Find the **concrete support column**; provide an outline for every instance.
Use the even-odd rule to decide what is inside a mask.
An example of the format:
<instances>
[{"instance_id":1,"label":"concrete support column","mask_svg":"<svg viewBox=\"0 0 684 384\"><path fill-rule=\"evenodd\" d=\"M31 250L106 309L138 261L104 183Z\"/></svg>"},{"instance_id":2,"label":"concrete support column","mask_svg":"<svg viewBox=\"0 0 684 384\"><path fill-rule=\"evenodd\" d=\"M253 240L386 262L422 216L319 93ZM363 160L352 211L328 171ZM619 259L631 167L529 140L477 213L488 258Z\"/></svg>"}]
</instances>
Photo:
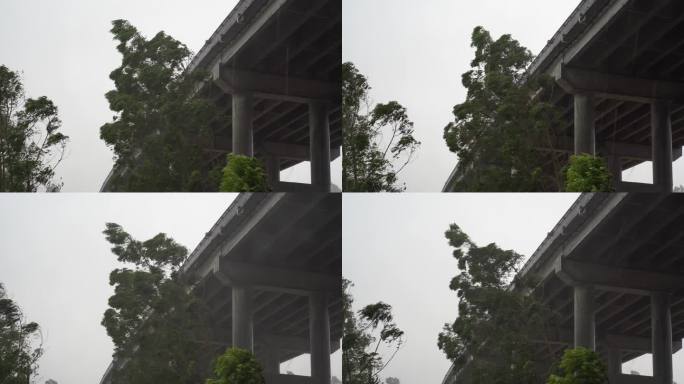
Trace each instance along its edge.
<instances>
[{"instance_id":1,"label":"concrete support column","mask_svg":"<svg viewBox=\"0 0 684 384\"><path fill-rule=\"evenodd\" d=\"M672 133L670 103L665 101L654 101L651 106L651 119L652 141L653 163L653 183L663 192L672 192L673 188L673 172L672 165L673 161L672 146Z\"/></svg>"},{"instance_id":2,"label":"concrete support column","mask_svg":"<svg viewBox=\"0 0 684 384\"><path fill-rule=\"evenodd\" d=\"M611 172L613 188L615 191L619 191L620 184L622 183L622 172L621 161L618 156L611 155L606 158L606 161L610 172Z\"/></svg>"},{"instance_id":3,"label":"concrete support column","mask_svg":"<svg viewBox=\"0 0 684 384\"><path fill-rule=\"evenodd\" d=\"M672 347L671 299L669 294L663 293L653 293L651 296L651 318L652 340L653 373L655 384L673 384Z\"/></svg>"},{"instance_id":4,"label":"concrete support column","mask_svg":"<svg viewBox=\"0 0 684 384\"><path fill-rule=\"evenodd\" d=\"M574 94L574 145L576 154L587 154L596 155L595 144L595 128L594 121L595 103L593 94Z\"/></svg>"},{"instance_id":5,"label":"concrete support column","mask_svg":"<svg viewBox=\"0 0 684 384\"><path fill-rule=\"evenodd\" d=\"M251 288L240 286L234 286L232 289L232 341L233 347L241 348L253 352L253 318L251 298Z\"/></svg>"},{"instance_id":6,"label":"concrete support column","mask_svg":"<svg viewBox=\"0 0 684 384\"><path fill-rule=\"evenodd\" d=\"M595 329L594 300L593 287L589 286L578 286L574 286L574 347L584 347L595 351Z\"/></svg>"},{"instance_id":7,"label":"concrete support column","mask_svg":"<svg viewBox=\"0 0 684 384\"><path fill-rule=\"evenodd\" d=\"M329 318L327 294L323 292L312 292L309 301L309 321L312 384L329 384L331 380L331 370L330 357L331 353L330 338L330 322Z\"/></svg>"},{"instance_id":8,"label":"concrete support column","mask_svg":"<svg viewBox=\"0 0 684 384\"><path fill-rule=\"evenodd\" d=\"M327 192L331 192L330 149L330 135L328 107L327 102L319 101L311 101L309 105L310 146L311 176L311 182L316 190Z\"/></svg>"},{"instance_id":9,"label":"concrete support column","mask_svg":"<svg viewBox=\"0 0 684 384\"><path fill-rule=\"evenodd\" d=\"M270 154L266 156L266 169L268 182L271 188L275 190L275 188L280 181L280 173L279 158L274 155Z\"/></svg>"},{"instance_id":10,"label":"concrete support column","mask_svg":"<svg viewBox=\"0 0 684 384\"><path fill-rule=\"evenodd\" d=\"M619 377L622 372L622 366L621 351L613 347L607 348L607 363L608 371L609 383L617 383Z\"/></svg>"},{"instance_id":11,"label":"concrete support column","mask_svg":"<svg viewBox=\"0 0 684 384\"><path fill-rule=\"evenodd\" d=\"M237 155L241 155L253 157L253 98L251 94L243 92L232 94L232 129L233 153Z\"/></svg>"},{"instance_id":12,"label":"concrete support column","mask_svg":"<svg viewBox=\"0 0 684 384\"><path fill-rule=\"evenodd\" d=\"M275 383L277 382L277 378L280 373L280 369L279 352L278 348L272 345L267 344L262 348L263 350L262 354L259 358L259 361L263 368L263 372L266 384Z\"/></svg>"}]
</instances>

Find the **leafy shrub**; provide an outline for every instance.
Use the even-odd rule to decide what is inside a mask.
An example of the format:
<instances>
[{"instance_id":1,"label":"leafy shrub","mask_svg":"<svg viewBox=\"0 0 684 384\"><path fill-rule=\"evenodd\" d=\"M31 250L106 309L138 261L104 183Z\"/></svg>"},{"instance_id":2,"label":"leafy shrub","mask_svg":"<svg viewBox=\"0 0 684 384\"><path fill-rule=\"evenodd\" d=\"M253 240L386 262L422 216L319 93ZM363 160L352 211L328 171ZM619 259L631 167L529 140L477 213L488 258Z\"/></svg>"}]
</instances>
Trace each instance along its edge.
<instances>
[{"instance_id":1,"label":"leafy shrub","mask_svg":"<svg viewBox=\"0 0 684 384\"><path fill-rule=\"evenodd\" d=\"M262 372L262 368L256 360L253 354L247 350L236 348L230 348L222 355L217 358L214 365L214 370L215 378L207 379L206 384L264 384L265 382Z\"/></svg>"},{"instance_id":2,"label":"leafy shrub","mask_svg":"<svg viewBox=\"0 0 684 384\"><path fill-rule=\"evenodd\" d=\"M611 192L612 176L603 158L585 154L571 156L568 166L564 169L566 192Z\"/></svg>"},{"instance_id":3,"label":"leafy shrub","mask_svg":"<svg viewBox=\"0 0 684 384\"><path fill-rule=\"evenodd\" d=\"M264 168L262 164L258 159L241 155L236 155L232 153L228 155L228 161L226 166L223 170L223 175L220 187L220 192L268 192L269 188Z\"/></svg>"},{"instance_id":4,"label":"leafy shrub","mask_svg":"<svg viewBox=\"0 0 684 384\"><path fill-rule=\"evenodd\" d=\"M605 365L596 352L585 348L577 348L566 350L560 364L560 376L552 375L549 377L548 384L608 384L607 370Z\"/></svg>"}]
</instances>

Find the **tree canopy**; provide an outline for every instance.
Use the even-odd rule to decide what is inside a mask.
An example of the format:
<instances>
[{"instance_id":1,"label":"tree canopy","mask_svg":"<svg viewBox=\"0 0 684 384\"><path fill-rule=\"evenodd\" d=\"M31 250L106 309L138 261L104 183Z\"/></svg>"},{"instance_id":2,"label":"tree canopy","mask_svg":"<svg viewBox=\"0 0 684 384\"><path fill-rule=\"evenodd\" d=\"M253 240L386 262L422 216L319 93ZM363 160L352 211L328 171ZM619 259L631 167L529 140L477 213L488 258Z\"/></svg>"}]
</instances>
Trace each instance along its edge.
<instances>
[{"instance_id":1,"label":"tree canopy","mask_svg":"<svg viewBox=\"0 0 684 384\"><path fill-rule=\"evenodd\" d=\"M32 322L27 322L18 304L7 296L4 286L0 282L0 384L22 384L29 383L35 377L38 366L38 361L43 352L42 345L42 337L38 323ZM34 345L37 340L41 340L38 347Z\"/></svg>"},{"instance_id":2,"label":"tree canopy","mask_svg":"<svg viewBox=\"0 0 684 384\"><path fill-rule=\"evenodd\" d=\"M229 348L225 353L217 358L214 365L214 372L215 378L206 380L206 384L264 384L265 382L262 371L262 368L252 353L247 350L236 348Z\"/></svg>"},{"instance_id":3,"label":"tree canopy","mask_svg":"<svg viewBox=\"0 0 684 384\"><path fill-rule=\"evenodd\" d=\"M549 377L548 384L607 384L608 380L607 369L605 364L597 353L589 349L581 348L570 349L565 351L559 366L559 371L558 375L552 375Z\"/></svg>"},{"instance_id":4,"label":"tree canopy","mask_svg":"<svg viewBox=\"0 0 684 384\"><path fill-rule=\"evenodd\" d=\"M560 191L562 187L561 165L555 156L546 156L539 148L553 146L554 141L552 128L556 126L561 114L550 101L554 88L554 83L546 77L529 77L526 70L533 59L531 52L507 34L496 40L482 27L476 27L473 32L471 45L475 50L475 56L471 63L471 69L462 75L462 82L467 91L466 100L453 108L454 120L444 128L444 138L449 149L458 155L459 161L457 168L459 175L455 190L476 192L487 191L491 192L498 191L520 192L531 191Z\"/></svg>"},{"instance_id":5,"label":"tree canopy","mask_svg":"<svg viewBox=\"0 0 684 384\"><path fill-rule=\"evenodd\" d=\"M570 161L564 169L565 181L565 192L612 192L612 177L604 159L602 158L586 154L576 155L571 156Z\"/></svg>"},{"instance_id":6,"label":"tree canopy","mask_svg":"<svg viewBox=\"0 0 684 384\"><path fill-rule=\"evenodd\" d=\"M452 279L450 289L456 292L459 299L458 316L453 323L445 325L438 338L438 346L460 370L469 364L470 377L475 384L495 383L500 384L539 383L549 375L540 377L536 357L537 347L532 340L552 324L552 314L534 294L525 294L524 290L533 286L534 282L521 279L516 275L523 259L522 255L511 250L504 250L493 243L483 246L476 245L458 225L452 224L444 234L453 249L453 256L458 262L459 274Z\"/></svg>"},{"instance_id":7,"label":"tree canopy","mask_svg":"<svg viewBox=\"0 0 684 384\"><path fill-rule=\"evenodd\" d=\"M396 101L391 101L385 104L380 103L371 108L368 93L371 88L365 76L360 73L353 63L347 62L342 65L342 119L344 140L343 145L343 190L353 192L400 192L406 188L402 185L398 185L398 176L411 161L415 152L421 144L414 136L414 123L408 118L407 109Z\"/></svg>"},{"instance_id":8,"label":"tree canopy","mask_svg":"<svg viewBox=\"0 0 684 384\"><path fill-rule=\"evenodd\" d=\"M10 70L5 65L0 65L0 192L35 192L41 189L52 192L60 191L63 183L54 181L55 170L63 158L68 139L60 130L62 123L58 115L58 109L52 101L44 96L34 99L26 99L22 82L19 74Z\"/></svg>"},{"instance_id":9,"label":"tree canopy","mask_svg":"<svg viewBox=\"0 0 684 384\"><path fill-rule=\"evenodd\" d=\"M146 38L126 20L114 20L111 32L119 43L117 47L122 56L121 66L109 74L116 88L106 94L111 110L117 112L112 121L105 124L100 128L101 139L114 150L116 166L119 170L111 181L114 191L214 191L218 189L221 166L210 168L205 163L202 147L209 139L212 120L221 116L218 110L208 101L195 96L197 84L206 77L206 73L185 71L192 54L185 45L163 32L159 32L151 39Z\"/></svg>"},{"instance_id":10,"label":"tree canopy","mask_svg":"<svg viewBox=\"0 0 684 384\"><path fill-rule=\"evenodd\" d=\"M137 241L118 224L107 223L104 232L106 239L112 246L111 250L120 262L132 264L134 268L121 268L113 270L110 275L110 285L114 286L116 293L108 299L110 308L106 310L102 323L115 346L114 358L121 365L116 365L112 383L124 383L128 384L157 382L184 384L201 382L209 374L209 368L199 364L214 351L210 344L206 307L191 291L190 284L179 276L179 269L188 255L187 249L162 233L144 241Z\"/></svg>"},{"instance_id":11,"label":"tree canopy","mask_svg":"<svg viewBox=\"0 0 684 384\"><path fill-rule=\"evenodd\" d=\"M229 154L227 164L223 170L223 176L220 187L220 192L268 192L270 189L268 184L265 170L263 165L259 159L241 155Z\"/></svg>"},{"instance_id":12,"label":"tree canopy","mask_svg":"<svg viewBox=\"0 0 684 384\"><path fill-rule=\"evenodd\" d=\"M349 280L343 279L343 292L344 334L342 342L343 348L343 384L378 384L382 383L380 375L391 361L403 344L404 332L395 324L392 313L392 307L386 303L380 302L366 306L356 313L352 310L353 298L350 291L352 284ZM381 347L392 351L390 356L385 359L379 351Z\"/></svg>"}]
</instances>

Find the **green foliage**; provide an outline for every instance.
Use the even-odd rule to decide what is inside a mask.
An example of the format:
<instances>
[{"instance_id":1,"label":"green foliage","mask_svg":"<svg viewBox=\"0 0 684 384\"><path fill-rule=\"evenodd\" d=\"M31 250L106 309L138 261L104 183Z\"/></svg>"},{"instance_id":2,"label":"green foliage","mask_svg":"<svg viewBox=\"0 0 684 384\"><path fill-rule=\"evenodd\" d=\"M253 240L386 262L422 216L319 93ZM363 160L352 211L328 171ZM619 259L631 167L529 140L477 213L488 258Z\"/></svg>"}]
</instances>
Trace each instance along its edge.
<instances>
[{"instance_id":1,"label":"green foliage","mask_svg":"<svg viewBox=\"0 0 684 384\"><path fill-rule=\"evenodd\" d=\"M369 108L368 95L370 87L366 79L353 64L348 62L343 64L342 81L342 117L344 137L343 148L343 190L353 192L400 192L406 188L397 185L399 173L409 164L420 144L414 137L414 125L409 119L405 108L395 100Z\"/></svg>"},{"instance_id":2,"label":"green foliage","mask_svg":"<svg viewBox=\"0 0 684 384\"><path fill-rule=\"evenodd\" d=\"M0 192L35 192L39 189L44 189L50 192L58 192L63 184L53 182L55 170L62 160L68 137L59 132L61 125L57 108L51 100L44 96L37 99L25 99L24 91L20 76L3 65L0 65Z\"/></svg>"},{"instance_id":3,"label":"green foliage","mask_svg":"<svg viewBox=\"0 0 684 384\"><path fill-rule=\"evenodd\" d=\"M350 281L343 279L343 308L344 318L343 355L343 384L381 384L380 374L387 366L401 347L403 343L404 332L398 328L393 319L392 307L386 303L380 302L365 307L356 313L352 310L353 299L350 290L353 285ZM391 356L385 361L379 352L381 346L385 349L393 350Z\"/></svg>"},{"instance_id":4,"label":"green foliage","mask_svg":"<svg viewBox=\"0 0 684 384\"><path fill-rule=\"evenodd\" d=\"M260 160L251 157L240 155L231 154L228 155L227 164L223 170L223 176L220 187L220 192L266 192L270 191L267 181L265 170Z\"/></svg>"},{"instance_id":5,"label":"green foliage","mask_svg":"<svg viewBox=\"0 0 684 384\"><path fill-rule=\"evenodd\" d=\"M598 354L591 350L584 348L570 349L565 351L559 367L560 371L559 375L551 375L548 380L548 384L608 384L607 370L605 365Z\"/></svg>"},{"instance_id":6,"label":"green foliage","mask_svg":"<svg viewBox=\"0 0 684 384\"><path fill-rule=\"evenodd\" d=\"M262 372L262 368L252 353L246 350L237 348L230 348L222 355L217 358L215 362L214 369L215 378L205 380L207 384L264 384L265 382Z\"/></svg>"},{"instance_id":7,"label":"green foliage","mask_svg":"<svg viewBox=\"0 0 684 384\"><path fill-rule=\"evenodd\" d=\"M113 270L110 275L110 285L114 286L116 292L109 299L110 308L106 310L102 322L115 346L114 358L118 361L126 361L125 365L119 367L113 374L113 383L135 384L152 382L185 384L200 382L210 369L198 365L208 353L212 353L213 348L208 342L209 338L208 313L203 303L192 293L189 283L180 278L178 272L188 253L187 249L162 233L144 241L135 240L117 224L107 222L104 234L119 262L133 264L134 268L121 268Z\"/></svg>"},{"instance_id":8,"label":"green foliage","mask_svg":"<svg viewBox=\"0 0 684 384\"><path fill-rule=\"evenodd\" d=\"M535 296L522 293L522 289L533 287L533 282L517 278L516 274L523 259L522 255L510 250L503 250L494 243L479 247L455 223L444 233L450 245L454 248L453 257L457 260L460 273L451 280L450 289L456 291L459 299L458 316L452 324L446 324L438 339L438 346L457 367L461 368L468 362L471 366L472 383L539 383L535 363L536 347L531 340L549 325L550 313ZM509 289L512 283L518 289Z\"/></svg>"},{"instance_id":9,"label":"green foliage","mask_svg":"<svg viewBox=\"0 0 684 384\"><path fill-rule=\"evenodd\" d=\"M197 72L190 73L185 70L192 54L185 45L162 32L148 40L139 33L137 29L126 20L114 20L111 32L119 43L117 47L122 56L122 64L109 75L117 88L106 94L111 110L117 112L112 121L100 127L100 138L114 150L117 167L126 172L120 172L110 181L115 191L216 191L218 184L211 176L212 170L206 170L202 146L211 139L211 121L221 115L210 102L195 96L195 86L207 75Z\"/></svg>"},{"instance_id":10,"label":"green foliage","mask_svg":"<svg viewBox=\"0 0 684 384\"><path fill-rule=\"evenodd\" d=\"M460 178L455 187L459 191L558 191L561 187L560 167L554 157L548 157L536 149L550 146L553 142L551 135L552 129L560 119L560 113L551 102L554 82L547 78L529 78L525 71L533 59L532 53L509 35L504 35L495 41L488 31L481 27L476 27L472 34L472 46L475 50L475 56L471 64L471 70L463 74L462 81L467 90L466 100L453 108L454 120L445 127L443 136L450 150L459 156L458 170Z\"/></svg>"},{"instance_id":11,"label":"green foliage","mask_svg":"<svg viewBox=\"0 0 684 384\"><path fill-rule=\"evenodd\" d=\"M32 340L41 338L39 325L34 322L26 322L19 306L12 300L7 297L4 287L0 282L0 384L22 384L29 383L34 376L38 366L37 361L42 356L43 350L41 346L34 348Z\"/></svg>"},{"instance_id":12,"label":"green foliage","mask_svg":"<svg viewBox=\"0 0 684 384\"><path fill-rule=\"evenodd\" d=\"M612 176L603 158L585 154L571 156L568 166L564 169L565 179L565 188L566 192L612 192Z\"/></svg>"}]
</instances>

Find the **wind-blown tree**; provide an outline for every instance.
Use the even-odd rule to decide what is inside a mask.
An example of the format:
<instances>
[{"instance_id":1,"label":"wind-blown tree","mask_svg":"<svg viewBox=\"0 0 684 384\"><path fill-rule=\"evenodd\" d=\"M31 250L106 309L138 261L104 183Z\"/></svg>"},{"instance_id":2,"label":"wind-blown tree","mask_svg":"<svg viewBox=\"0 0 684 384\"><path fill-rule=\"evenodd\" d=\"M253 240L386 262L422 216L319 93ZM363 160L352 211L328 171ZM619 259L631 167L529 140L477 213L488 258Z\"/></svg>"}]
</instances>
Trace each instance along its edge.
<instances>
[{"instance_id":1,"label":"wind-blown tree","mask_svg":"<svg viewBox=\"0 0 684 384\"><path fill-rule=\"evenodd\" d=\"M533 59L532 53L509 35L504 35L495 41L488 31L481 27L476 27L473 32L471 45L475 50L475 56L471 63L471 70L463 74L462 82L467 91L466 100L453 108L454 120L444 128L444 138L450 150L459 156L458 171L461 177L455 188L460 191L562 191L562 166L555 156L546 154L538 149L554 146L553 128L557 127L561 114L550 101L554 89L554 82L546 77L529 77L526 71Z\"/></svg>"},{"instance_id":2,"label":"wind-blown tree","mask_svg":"<svg viewBox=\"0 0 684 384\"><path fill-rule=\"evenodd\" d=\"M399 192L404 190L406 186L398 185L398 176L411 161L421 143L414 138L414 124L409 120L406 109L396 101L391 101L385 104L378 104L371 108L367 92L371 89L367 80L352 63L347 62L342 65L342 119L344 140L343 145L343 190L353 192Z\"/></svg>"},{"instance_id":3,"label":"wind-blown tree","mask_svg":"<svg viewBox=\"0 0 684 384\"><path fill-rule=\"evenodd\" d=\"M551 313L534 294L525 294L523 290L533 288L534 282L524 280L516 276L523 259L522 255L510 250L503 250L494 243L479 247L455 223L444 233L450 245L454 248L453 256L458 262L459 274L451 280L450 289L456 291L459 299L458 316L453 323L445 325L438 338L438 346L459 369L469 365L472 383L494 383L501 384L540 383L549 375L539 377L537 365L535 361L537 349L532 340L536 339L554 323Z\"/></svg>"},{"instance_id":4,"label":"wind-blown tree","mask_svg":"<svg viewBox=\"0 0 684 384\"><path fill-rule=\"evenodd\" d=\"M117 112L112 121L100 127L100 137L115 152L116 166L121 170L111 182L115 191L216 191L219 185L221 166L205 171L202 144L208 142L211 131L210 125L213 119L220 116L219 112L209 101L195 96L197 84L206 77L206 73L185 71L192 54L185 45L161 31L148 41L132 24L124 20L114 20L111 32L119 43L117 47L122 56L122 64L109 75L117 87L106 94L111 110Z\"/></svg>"},{"instance_id":5,"label":"wind-blown tree","mask_svg":"<svg viewBox=\"0 0 684 384\"><path fill-rule=\"evenodd\" d=\"M378 384L382 382L380 375L392 360L403 344L404 332L395 325L391 311L392 307L386 303L380 302L366 306L355 314L352 308L353 300L350 290L353 285L350 281L343 279L343 293L344 333L342 342L343 348L343 384ZM391 355L385 360L381 354L381 350L392 350Z\"/></svg>"},{"instance_id":6,"label":"wind-blown tree","mask_svg":"<svg viewBox=\"0 0 684 384\"><path fill-rule=\"evenodd\" d=\"M34 322L27 322L19 306L11 299L7 297L4 287L0 282L0 384L23 384L30 383L35 376L38 368L38 361L43 352L42 345L42 338L38 324ZM41 340L38 347L34 347L37 340Z\"/></svg>"},{"instance_id":7,"label":"wind-blown tree","mask_svg":"<svg viewBox=\"0 0 684 384\"><path fill-rule=\"evenodd\" d=\"M205 384L264 384L263 369L255 357L250 351L238 348L229 348L226 352L217 358L214 364L214 378L207 379Z\"/></svg>"},{"instance_id":8,"label":"wind-blown tree","mask_svg":"<svg viewBox=\"0 0 684 384\"><path fill-rule=\"evenodd\" d=\"M62 161L68 137L59 132L62 123L58 116L58 109L51 100L44 96L34 99L26 99L22 82L19 74L10 70L5 65L0 65L0 192L35 192L40 189L52 192L60 191L62 184L53 180L56 168Z\"/></svg>"},{"instance_id":9,"label":"wind-blown tree","mask_svg":"<svg viewBox=\"0 0 684 384\"><path fill-rule=\"evenodd\" d=\"M113 383L172 383L182 384L202 382L209 372L209 368L199 364L214 352L210 342L206 308L202 302L191 293L189 282L182 280L178 270L188 255L187 249L162 233L146 241L135 240L117 224L108 223L104 231L107 241L112 245L111 249L120 262L132 264L134 268L121 268L113 270L110 275L110 285L115 286L115 294L108 299L110 308L105 311L102 323L115 346L114 358L117 362L113 376Z\"/></svg>"}]
</instances>

